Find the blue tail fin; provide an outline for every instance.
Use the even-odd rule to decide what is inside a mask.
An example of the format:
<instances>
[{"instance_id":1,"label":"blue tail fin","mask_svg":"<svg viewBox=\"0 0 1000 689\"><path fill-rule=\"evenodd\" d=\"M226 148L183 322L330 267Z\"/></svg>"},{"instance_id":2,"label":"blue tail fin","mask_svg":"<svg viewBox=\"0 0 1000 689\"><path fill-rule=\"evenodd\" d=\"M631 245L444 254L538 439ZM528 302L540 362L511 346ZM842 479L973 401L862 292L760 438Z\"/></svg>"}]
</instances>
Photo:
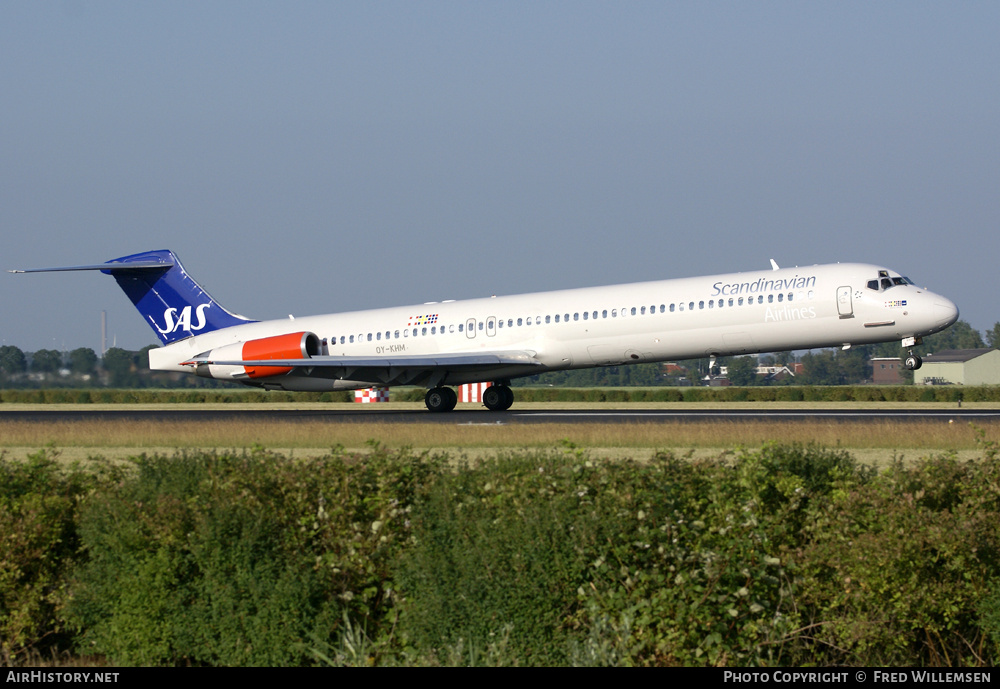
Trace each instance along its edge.
<instances>
[{"instance_id":1,"label":"blue tail fin","mask_svg":"<svg viewBox=\"0 0 1000 689\"><path fill-rule=\"evenodd\" d=\"M251 322L246 318L232 314L217 303L204 289L187 274L177 257L170 250L158 250L127 256L110 261L102 267L102 272L112 275L132 302L149 323L163 344L169 344L193 335Z\"/></svg>"},{"instance_id":2,"label":"blue tail fin","mask_svg":"<svg viewBox=\"0 0 1000 689\"><path fill-rule=\"evenodd\" d=\"M132 302L148 322L164 345L195 335L254 321L231 313L223 308L188 275L175 255L170 250L158 250L118 258L103 264L14 271L23 273L60 271L97 270L113 276Z\"/></svg>"}]
</instances>

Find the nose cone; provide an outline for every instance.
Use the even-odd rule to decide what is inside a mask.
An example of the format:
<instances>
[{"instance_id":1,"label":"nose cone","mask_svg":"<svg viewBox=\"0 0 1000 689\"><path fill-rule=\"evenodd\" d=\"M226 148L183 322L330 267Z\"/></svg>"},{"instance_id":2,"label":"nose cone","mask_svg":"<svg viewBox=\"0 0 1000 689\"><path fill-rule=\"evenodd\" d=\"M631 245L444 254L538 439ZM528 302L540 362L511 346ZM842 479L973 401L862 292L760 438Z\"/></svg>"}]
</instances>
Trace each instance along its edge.
<instances>
[{"instance_id":1,"label":"nose cone","mask_svg":"<svg viewBox=\"0 0 1000 689\"><path fill-rule=\"evenodd\" d=\"M959 311L957 307L952 301L940 296L935 296L934 301L934 315L937 329L943 329L951 325L957 321L959 316Z\"/></svg>"}]
</instances>

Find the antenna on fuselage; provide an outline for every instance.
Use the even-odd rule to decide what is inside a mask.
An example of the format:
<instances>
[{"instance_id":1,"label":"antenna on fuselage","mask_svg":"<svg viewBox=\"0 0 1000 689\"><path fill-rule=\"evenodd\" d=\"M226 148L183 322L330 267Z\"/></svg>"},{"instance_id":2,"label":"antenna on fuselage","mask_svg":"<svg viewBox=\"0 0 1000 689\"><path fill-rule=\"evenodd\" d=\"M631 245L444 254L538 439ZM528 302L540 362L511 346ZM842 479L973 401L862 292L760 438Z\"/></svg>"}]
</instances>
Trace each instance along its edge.
<instances>
[{"instance_id":1,"label":"antenna on fuselage","mask_svg":"<svg viewBox=\"0 0 1000 689\"><path fill-rule=\"evenodd\" d=\"M770 262L773 272L779 270L779 266L778 265L772 257L770 260Z\"/></svg>"}]
</instances>

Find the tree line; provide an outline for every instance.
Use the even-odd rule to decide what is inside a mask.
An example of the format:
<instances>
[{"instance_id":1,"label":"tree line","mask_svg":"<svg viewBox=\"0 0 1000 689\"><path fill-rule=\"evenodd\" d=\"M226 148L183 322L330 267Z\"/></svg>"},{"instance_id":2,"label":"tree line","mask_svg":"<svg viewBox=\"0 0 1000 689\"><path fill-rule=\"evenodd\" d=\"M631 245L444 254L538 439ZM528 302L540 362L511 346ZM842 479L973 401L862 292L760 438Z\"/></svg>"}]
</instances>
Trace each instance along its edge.
<instances>
[{"instance_id":1,"label":"tree line","mask_svg":"<svg viewBox=\"0 0 1000 689\"><path fill-rule=\"evenodd\" d=\"M97 386L117 388L232 387L235 385L181 373L149 371L148 351L156 346L150 345L138 351L131 351L115 347L108 349L101 358L90 348L77 348L66 352L50 349L43 349L27 353L14 345L0 346L0 388L92 387Z\"/></svg>"}]
</instances>

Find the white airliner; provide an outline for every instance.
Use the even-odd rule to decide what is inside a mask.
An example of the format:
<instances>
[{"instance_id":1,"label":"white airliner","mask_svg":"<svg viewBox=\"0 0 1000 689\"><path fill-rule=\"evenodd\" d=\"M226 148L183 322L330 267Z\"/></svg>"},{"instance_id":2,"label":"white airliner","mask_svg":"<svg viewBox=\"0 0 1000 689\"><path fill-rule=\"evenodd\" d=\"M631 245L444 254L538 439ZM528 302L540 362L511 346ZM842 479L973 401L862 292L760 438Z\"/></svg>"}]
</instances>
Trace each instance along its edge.
<instances>
[{"instance_id":1,"label":"white airliner","mask_svg":"<svg viewBox=\"0 0 1000 689\"><path fill-rule=\"evenodd\" d=\"M863 264L834 264L780 270L772 259L772 270L435 303L259 322L230 313L213 300L186 272L172 251L160 250L127 256L101 264L11 272L99 270L114 277L165 345L149 352L151 370L192 372L200 376L289 391L322 391L355 389L377 385L418 385L427 387L425 406L435 413L454 409L458 397L450 386L476 382L493 382L483 395L485 407L499 412L513 405L510 379L548 371L834 346L844 347L897 340L910 351L905 366L915 370L922 362L912 351L922 337L942 330L958 320L956 304L883 267Z\"/></svg>"}]
</instances>

